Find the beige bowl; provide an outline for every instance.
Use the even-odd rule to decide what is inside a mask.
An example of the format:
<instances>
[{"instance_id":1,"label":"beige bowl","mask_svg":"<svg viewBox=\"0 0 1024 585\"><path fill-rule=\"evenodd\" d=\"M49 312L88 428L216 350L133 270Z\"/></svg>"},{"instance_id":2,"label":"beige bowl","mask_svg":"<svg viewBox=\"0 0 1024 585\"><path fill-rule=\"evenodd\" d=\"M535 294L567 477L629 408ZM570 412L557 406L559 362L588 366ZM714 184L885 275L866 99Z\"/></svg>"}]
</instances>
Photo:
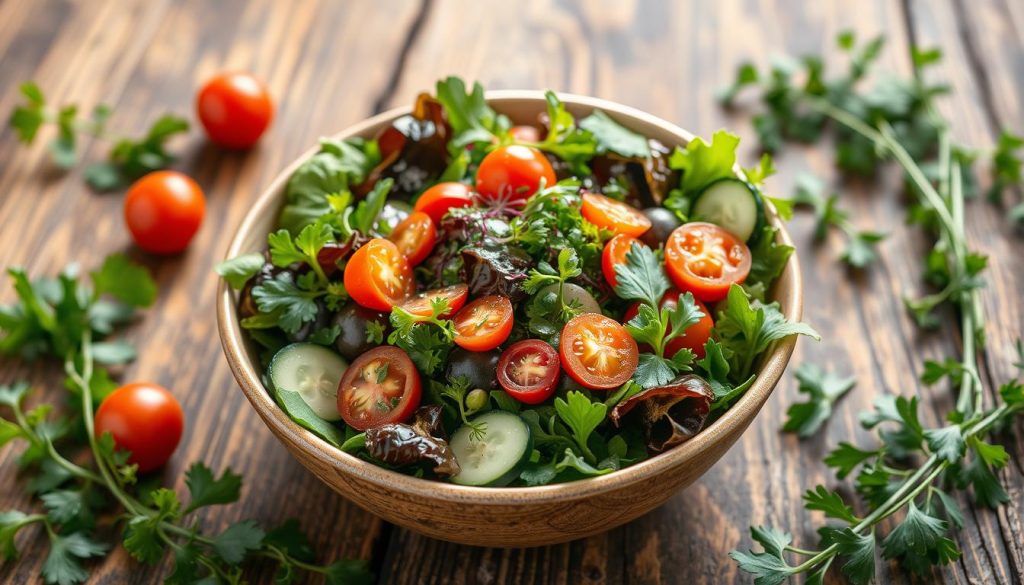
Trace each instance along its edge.
<instances>
[{"instance_id":1,"label":"beige bowl","mask_svg":"<svg viewBox=\"0 0 1024 585\"><path fill-rule=\"evenodd\" d=\"M795 336L777 343L761 360L756 382L729 411L687 443L620 471L599 477L563 484L524 488L480 488L420 479L381 468L343 452L293 422L276 404L261 381L257 352L239 326L235 296L221 280L217 300L218 326L227 360L243 392L268 427L305 467L343 496L388 521L438 539L473 545L515 547L560 543L606 531L650 511L701 476L734 444L758 413L780 379L795 346ZM312 150L282 172L256 202L238 229L226 257L264 250L284 198L286 181L298 165L312 154ZM595 98L561 94L569 111L583 117L596 108L607 112L622 125L670 146L685 145L693 135L666 121L628 107ZM516 123L534 123L546 107L542 91L494 91L486 93L489 104ZM795 321L802 317L802 282L795 254L771 292L787 319ZM379 114L338 134L335 138L370 137L396 117L409 113L408 107ZM780 229L780 240L791 245L791 239L772 209L769 220Z\"/></svg>"}]
</instances>

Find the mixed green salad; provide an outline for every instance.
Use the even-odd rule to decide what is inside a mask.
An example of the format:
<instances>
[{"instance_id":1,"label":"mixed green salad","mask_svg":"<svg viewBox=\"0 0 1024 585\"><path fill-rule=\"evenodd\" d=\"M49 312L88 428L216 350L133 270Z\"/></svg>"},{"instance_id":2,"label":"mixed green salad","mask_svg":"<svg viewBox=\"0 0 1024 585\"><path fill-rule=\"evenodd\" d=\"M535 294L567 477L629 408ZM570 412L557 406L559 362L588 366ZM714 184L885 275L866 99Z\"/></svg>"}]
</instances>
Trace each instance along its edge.
<instances>
[{"instance_id":1,"label":"mixed green salad","mask_svg":"<svg viewBox=\"0 0 1024 585\"><path fill-rule=\"evenodd\" d=\"M687 441L732 405L754 382L758 358L777 340L793 334L816 335L808 325L788 322L765 295L793 253L766 219L766 198L758 186L772 171L769 158L738 176L734 169L739 138L724 131L673 149L629 130L599 109L580 119L568 112L555 93L546 92L547 110L531 125L515 125L488 105L481 87L451 77L437 84L435 95L420 94L411 114L400 117L371 139L329 140L289 178L277 230L268 235L268 250L227 260L217 269L238 292L241 324L262 351L266 386L289 417L340 449L381 466L418 476L477 486L533 486L607 474Z\"/></svg>"}]
</instances>

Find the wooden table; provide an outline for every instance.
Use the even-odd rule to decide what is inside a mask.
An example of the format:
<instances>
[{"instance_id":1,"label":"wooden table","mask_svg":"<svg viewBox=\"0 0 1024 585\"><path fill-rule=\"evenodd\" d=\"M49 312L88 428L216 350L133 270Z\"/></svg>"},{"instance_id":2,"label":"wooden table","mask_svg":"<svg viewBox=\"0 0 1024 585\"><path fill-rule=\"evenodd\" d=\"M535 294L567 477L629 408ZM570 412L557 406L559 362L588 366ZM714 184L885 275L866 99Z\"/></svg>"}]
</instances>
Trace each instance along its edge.
<instances>
[{"instance_id":1,"label":"wooden table","mask_svg":"<svg viewBox=\"0 0 1024 585\"><path fill-rule=\"evenodd\" d=\"M383 583L705 583L750 582L727 557L729 549L749 545L748 524L771 524L795 531L798 541L811 542L817 519L803 510L799 494L816 483L838 484L820 460L840 440L870 440L855 418L882 390L922 395L929 424L953 405L947 389L925 389L917 380L924 359L956 355L959 333L950 314L939 333L921 334L907 318L900 297L920 291L919 258L926 245L916 230L906 228L896 190L899 176L884 172L879 183L842 185L842 205L853 211L856 225L888 231L883 263L862 273L848 273L835 260L842 243L837 234L821 245L811 242L812 219L802 214L791 222L806 280L806 319L824 335L821 344L801 340L792 363L814 362L857 376L858 384L817 440L802 442L778 432L787 406L796 400L795 383L789 375L744 439L700 481L656 511L624 527L579 542L537 549L493 550L445 544L387 525L335 495L291 458L250 410L223 360L214 320L215 265L252 201L279 170L323 136L391 106L405 104L448 73L481 80L490 88L550 88L616 100L656 114L705 136L723 125L743 134L751 162L754 140L748 117L729 117L716 106L713 91L731 80L736 64L748 58L763 66L773 54L825 53L830 64L843 64L832 39L848 26L863 36L884 32L890 40L881 67L906 74L910 43L941 46L947 58L936 71L957 89L941 106L953 123L957 140L976 146L990 146L1000 127L1024 128L1024 4L1008 0L917 0L797 3L763 0L680 3L605 0L593 2L369 1L336 2L112 0L46 1L5 0L0 5L0 114L13 109L19 82L34 79L56 101L76 101L86 109L101 101L115 106L112 126L135 133L165 110L191 115L196 86L219 69L248 69L267 81L279 107L273 127L258 147L248 153L226 153L207 144L198 128L173 147L183 155L176 166L194 176L208 193L207 221L186 254L163 260L133 250L121 221L121 196L91 194L77 170L61 177L50 165L43 144L24 149L6 127L0 134L0 267L24 263L32 274L53 274L70 260L94 267L107 253L124 249L151 268L162 290L156 306L129 333L141 353L124 378L153 380L172 388L187 409L186 437L164 476L181 491L183 468L195 458L245 474L243 502L209 514L203 521L213 528L246 516L270 523L297 516L325 560L345 555L369 559ZM957 535L964 557L922 582L1019 583L1024 575L1024 425L1003 438L1014 461L1001 474L1013 501L995 513L966 506L967 526ZM1012 343L1022 333L1023 245L999 209L977 200L968 208L968 235L991 259L984 299L989 345L981 373L988 386L1012 376ZM150 583L167 574L170 565L143 568L118 547L93 573L97 583ZM788 194L799 169L832 174L829 149L790 149L780 161L782 173L769 184L777 194ZM2 582L36 582L44 540L36 533L22 540L23 560L0 567ZM0 450L0 509L28 505L14 474L15 448ZM17 366L4 362L0 382L29 375L55 400L61 392L52 364ZM892 564L878 562L880 582L914 581ZM257 566L250 576L254 582L271 583L271 573ZM93 144L84 157L98 160L105 151ZM0 302L14 298L5 284Z\"/></svg>"}]
</instances>

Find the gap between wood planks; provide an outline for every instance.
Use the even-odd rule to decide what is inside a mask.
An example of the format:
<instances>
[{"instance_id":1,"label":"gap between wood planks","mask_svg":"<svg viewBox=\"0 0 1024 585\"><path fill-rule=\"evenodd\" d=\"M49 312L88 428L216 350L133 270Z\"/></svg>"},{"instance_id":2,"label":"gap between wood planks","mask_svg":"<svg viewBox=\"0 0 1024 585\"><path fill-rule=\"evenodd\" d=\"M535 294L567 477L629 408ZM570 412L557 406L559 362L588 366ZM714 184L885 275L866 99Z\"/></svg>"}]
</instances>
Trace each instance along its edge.
<instances>
[{"instance_id":1,"label":"gap between wood planks","mask_svg":"<svg viewBox=\"0 0 1024 585\"><path fill-rule=\"evenodd\" d=\"M374 116L384 111L394 96L403 73L410 53L418 38L433 7L433 0L420 0L420 7L404 37L400 51L385 86L379 93L374 102L373 112Z\"/></svg>"}]
</instances>

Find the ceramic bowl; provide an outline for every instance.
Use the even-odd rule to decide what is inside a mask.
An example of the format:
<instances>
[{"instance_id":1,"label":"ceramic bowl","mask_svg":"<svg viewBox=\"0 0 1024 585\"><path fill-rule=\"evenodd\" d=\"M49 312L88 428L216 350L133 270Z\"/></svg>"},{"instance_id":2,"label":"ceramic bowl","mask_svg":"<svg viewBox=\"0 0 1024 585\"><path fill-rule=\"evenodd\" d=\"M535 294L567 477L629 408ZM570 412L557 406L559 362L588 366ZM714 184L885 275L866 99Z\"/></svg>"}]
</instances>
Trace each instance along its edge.
<instances>
[{"instance_id":1,"label":"ceramic bowl","mask_svg":"<svg viewBox=\"0 0 1024 585\"><path fill-rule=\"evenodd\" d=\"M235 295L221 280L217 302L219 332L228 362L245 396L271 431L306 468L344 497L385 520L437 539L474 545L509 547L533 546L564 542L600 533L630 521L654 509L700 477L727 452L758 414L782 375L796 343L795 336L777 343L760 359L756 381L731 409L691 440L664 453L614 473L570 483L526 488L479 488L422 479L387 470L340 451L295 423L277 406L261 379L258 352L239 325ZM240 224L226 257L265 250L267 233L272 230L284 200L286 181L296 167L313 153L313 149L283 171L263 193ZM693 135L673 124L638 110L604 100L572 95L560 95L567 107L575 116L585 116L596 108L604 111L625 127L672 147L686 144ZM542 91L494 91L486 93L489 104L516 123L535 123L546 107ZM788 320L800 320L802 309L802 282L795 253L770 293ZM411 111L407 107L379 114L336 135L339 140L355 136L370 137L394 119ZM786 244L793 243L771 208L768 220L780 228L779 239Z\"/></svg>"}]
</instances>

